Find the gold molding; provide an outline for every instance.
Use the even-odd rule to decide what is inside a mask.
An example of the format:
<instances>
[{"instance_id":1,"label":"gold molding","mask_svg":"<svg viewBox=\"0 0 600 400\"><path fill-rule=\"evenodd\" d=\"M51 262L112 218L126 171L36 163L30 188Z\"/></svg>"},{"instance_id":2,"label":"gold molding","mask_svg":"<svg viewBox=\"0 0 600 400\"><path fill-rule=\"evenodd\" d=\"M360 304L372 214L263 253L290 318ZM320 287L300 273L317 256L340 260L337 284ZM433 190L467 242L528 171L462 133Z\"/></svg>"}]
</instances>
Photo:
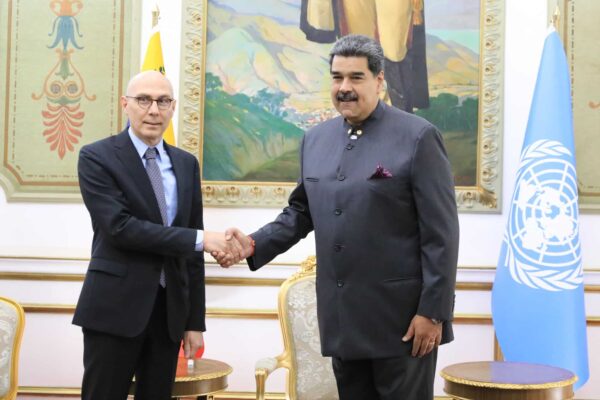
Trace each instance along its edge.
<instances>
[{"instance_id":1,"label":"gold molding","mask_svg":"<svg viewBox=\"0 0 600 400\"><path fill-rule=\"evenodd\" d=\"M41 256L36 256L14 255L0 255L0 260L4 259L13 260L32 260L55 261L89 261L89 257L63 257Z\"/></svg>"},{"instance_id":2,"label":"gold molding","mask_svg":"<svg viewBox=\"0 0 600 400\"><path fill-rule=\"evenodd\" d=\"M23 261L21 260L44 261L77 261L90 262L90 257L62 257L40 256L12 255L0 255L0 260L16 260ZM460 265L456 268L460 271L496 271L496 265ZM268 264L270 266L279 266L299 268L304 261L297 261L287 262L275 261ZM584 267L584 273L589 273L600 272L600 267ZM205 261L205 265L217 266L217 262L209 259ZM246 269L246 264L237 264L231 267L234 268L239 268Z\"/></svg>"},{"instance_id":3,"label":"gold molding","mask_svg":"<svg viewBox=\"0 0 600 400\"><path fill-rule=\"evenodd\" d=\"M492 318L490 314L455 314L452 322L456 325L492 325Z\"/></svg>"},{"instance_id":4,"label":"gold molding","mask_svg":"<svg viewBox=\"0 0 600 400\"><path fill-rule=\"evenodd\" d=\"M277 320L278 318L277 310L262 309L237 309L215 308L208 308L206 313L206 317L213 318L246 319L268 319Z\"/></svg>"},{"instance_id":5,"label":"gold molding","mask_svg":"<svg viewBox=\"0 0 600 400\"><path fill-rule=\"evenodd\" d=\"M501 137L503 126L503 82L504 14L504 0L488 0L480 2L479 106L478 121L477 180L474 186L456 187L456 198L459 211L478 212L498 212L501 189ZM202 106L205 90L204 78L207 40L207 0L184 0L182 6L183 11L182 32L180 82L179 146L201 159L203 144L204 106ZM290 192L295 186L294 182L279 183L257 182L211 181L203 183L202 188L204 204L210 206L254 207L258 206L277 207L285 205Z\"/></svg>"},{"instance_id":6,"label":"gold molding","mask_svg":"<svg viewBox=\"0 0 600 400\"><path fill-rule=\"evenodd\" d=\"M279 287L286 279L270 278L268 279L256 278L214 277L206 277L205 279L207 285L234 286L250 286L248 287L257 286L268 286Z\"/></svg>"},{"instance_id":7,"label":"gold molding","mask_svg":"<svg viewBox=\"0 0 600 400\"><path fill-rule=\"evenodd\" d=\"M209 318L247 319L267 319L278 320L278 315L277 310L273 309L251 309L229 308L207 308L206 315ZM75 309L75 305L65 304L20 303L26 313L72 314ZM489 314L459 313L455 314L453 322L458 325L492 325L492 316ZM586 316L587 326L600 326L600 316Z\"/></svg>"},{"instance_id":8,"label":"gold molding","mask_svg":"<svg viewBox=\"0 0 600 400\"><path fill-rule=\"evenodd\" d=\"M24 303L20 303L24 309L26 314L29 313L37 313L60 314L73 314L75 309L75 305L63 304L40 304Z\"/></svg>"},{"instance_id":9,"label":"gold molding","mask_svg":"<svg viewBox=\"0 0 600 400\"><path fill-rule=\"evenodd\" d=\"M456 282L456 290L471 291L491 291L493 286L492 282Z\"/></svg>"},{"instance_id":10,"label":"gold molding","mask_svg":"<svg viewBox=\"0 0 600 400\"><path fill-rule=\"evenodd\" d=\"M86 274L57 273L28 272L0 271L0 280L50 281L75 282L82 282ZM278 287L286 280L281 278L252 278L230 277L206 277L205 281L207 285L226 286L259 287ZM456 286L456 290L465 291L492 291L492 282L457 282ZM587 293L600 293L600 285L585 285L583 290Z\"/></svg>"},{"instance_id":11,"label":"gold molding","mask_svg":"<svg viewBox=\"0 0 600 400\"><path fill-rule=\"evenodd\" d=\"M78 387L62 387L40 386L19 386L18 391L19 395L47 396L74 397L81 397L81 389ZM246 400L255 399L255 392L230 391L223 392L212 394L214 400ZM276 392L265 393L267 400L285 400L286 398L284 393ZM434 400L451 399L450 397L444 396L436 396Z\"/></svg>"},{"instance_id":12,"label":"gold molding","mask_svg":"<svg viewBox=\"0 0 600 400\"><path fill-rule=\"evenodd\" d=\"M206 312L206 317L211 318L245 319L270 319L277 320L278 318L276 310L264 309L250 309L228 308L208 308ZM60 314L73 314L75 310L75 305L71 304L54 304L32 303L20 303L26 313L37 313Z\"/></svg>"},{"instance_id":13,"label":"gold molding","mask_svg":"<svg viewBox=\"0 0 600 400\"><path fill-rule=\"evenodd\" d=\"M51 281L74 282L82 282L84 278L84 274L56 273L30 272L18 272L8 271L6 272L0 272L0 280L15 280L38 281Z\"/></svg>"},{"instance_id":14,"label":"gold molding","mask_svg":"<svg viewBox=\"0 0 600 400\"><path fill-rule=\"evenodd\" d=\"M81 389L78 387L63 387L41 386L19 386L18 391L18 395L50 396L71 397L81 397Z\"/></svg>"},{"instance_id":15,"label":"gold molding","mask_svg":"<svg viewBox=\"0 0 600 400\"><path fill-rule=\"evenodd\" d=\"M28 272L16 272L10 271L4 272L0 271L0 280L15 280L38 281L52 281L75 282L82 282L86 274L58 273ZM263 278L250 278L228 277L205 277L206 285L237 286L273 286L278 287L283 283L284 279Z\"/></svg>"}]
</instances>

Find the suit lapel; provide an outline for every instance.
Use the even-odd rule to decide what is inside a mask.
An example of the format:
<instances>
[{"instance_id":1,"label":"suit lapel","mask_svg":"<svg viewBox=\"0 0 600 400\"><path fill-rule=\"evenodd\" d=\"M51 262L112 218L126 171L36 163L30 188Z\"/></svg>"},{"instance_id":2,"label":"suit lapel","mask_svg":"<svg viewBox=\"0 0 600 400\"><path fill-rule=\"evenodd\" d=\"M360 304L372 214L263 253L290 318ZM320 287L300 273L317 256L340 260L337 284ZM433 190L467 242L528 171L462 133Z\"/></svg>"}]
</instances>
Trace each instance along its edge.
<instances>
[{"instance_id":1,"label":"suit lapel","mask_svg":"<svg viewBox=\"0 0 600 400\"><path fill-rule=\"evenodd\" d=\"M183 158L179 156L176 151L172 151L172 147L165 142L163 142L166 150L169 155L173 168L176 179L177 193L177 212L172 224L174 226L181 226L181 217L183 213L183 208L187 204L184 201L185 186L188 181L187 174L183 160Z\"/></svg>"},{"instance_id":2,"label":"suit lapel","mask_svg":"<svg viewBox=\"0 0 600 400\"><path fill-rule=\"evenodd\" d=\"M130 175L134 183L138 189L142 198L146 199L145 204L147 204L149 209L149 214L153 222L162 223L162 218L160 214L160 210L149 178L138 153L135 148L129 137L128 131L126 130L117 135L115 143L116 155L125 167L125 169Z\"/></svg>"}]
</instances>

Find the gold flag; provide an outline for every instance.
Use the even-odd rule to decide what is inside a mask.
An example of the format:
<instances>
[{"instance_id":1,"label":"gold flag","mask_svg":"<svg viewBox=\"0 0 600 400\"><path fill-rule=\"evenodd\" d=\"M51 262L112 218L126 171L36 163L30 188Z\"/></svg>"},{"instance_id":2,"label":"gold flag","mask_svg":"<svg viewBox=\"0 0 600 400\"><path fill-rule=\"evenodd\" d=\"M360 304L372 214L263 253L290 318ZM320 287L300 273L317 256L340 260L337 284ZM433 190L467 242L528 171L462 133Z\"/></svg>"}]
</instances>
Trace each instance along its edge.
<instances>
[{"instance_id":1,"label":"gold flag","mask_svg":"<svg viewBox=\"0 0 600 400\"><path fill-rule=\"evenodd\" d=\"M164 76L166 72L165 70L161 43L160 32L157 25L154 28L149 40L143 64L142 65L141 71L155 70L161 72ZM171 145L176 145L172 120L164 133L163 137L166 142Z\"/></svg>"}]
</instances>

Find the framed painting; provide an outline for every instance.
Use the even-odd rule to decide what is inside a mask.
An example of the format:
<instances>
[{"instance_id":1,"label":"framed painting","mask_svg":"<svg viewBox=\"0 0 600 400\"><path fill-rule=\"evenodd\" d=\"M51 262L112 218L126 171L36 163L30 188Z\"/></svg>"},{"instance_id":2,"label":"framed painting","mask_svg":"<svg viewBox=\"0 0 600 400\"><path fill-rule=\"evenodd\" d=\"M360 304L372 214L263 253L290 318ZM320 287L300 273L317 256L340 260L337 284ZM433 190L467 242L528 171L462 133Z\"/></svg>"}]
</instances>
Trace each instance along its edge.
<instances>
[{"instance_id":1,"label":"framed painting","mask_svg":"<svg viewBox=\"0 0 600 400\"><path fill-rule=\"evenodd\" d=\"M597 21L597 17L600 13L600 3L595 1L573 0L551 0L549 6L550 18L558 9L558 31L562 38L564 43L571 74L573 116L579 199L580 210L600 211L600 171L598 167L597 158L600 151L600 137L598 128L600 124L600 46L597 39L600 35L600 27Z\"/></svg>"},{"instance_id":2,"label":"framed painting","mask_svg":"<svg viewBox=\"0 0 600 400\"><path fill-rule=\"evenodd\" d=\"M77 157L80 146L120 131L124 125L119 98L133 69L137 69L139 49L139 1L115 0L7 0L0 4L0 94L3 106L0 110L0 124L2 135L0 142L0 182L9 201L67 201L80 199L77 175Z\"/></svg>"},{"instance_id":3,"label":"framed painting","mask_svg":"<svg viewBox=\"0 0 600 400\"><path fill-rule=\"evenodd\" d=\"M340 13L349 19L355 3L349 1L313 0L274 0L255 2L240 0L183 0L183 19L179 145L198 156L202 171L204 202L210 206L280 206L284 204L299 175L299 147L304 130L337 114L330 101L329 52L336 35L321 41L307 33L305 22L312 12L318 19L323 8L338 11L328 21L334 25L341 20ZM504 2L500 0L404 0L413 15L412 39L396 41L408 44L408 55L417 45L417 30L421 30L425 74L417 80L424 89L424 100L412 110L437 125L442 131L454 173L458 208L463 211L498 211L500 197L500 166L502 119L502 75ZM381 97L393 105L399 106L392 93L395 88L392 74L386 69L386 93ZM403 59L390 57L392 66L401 64ZM380 40L388 58L387 44ZM360 13L359 21L368 20Z\"/></svg>"}]
</instances>

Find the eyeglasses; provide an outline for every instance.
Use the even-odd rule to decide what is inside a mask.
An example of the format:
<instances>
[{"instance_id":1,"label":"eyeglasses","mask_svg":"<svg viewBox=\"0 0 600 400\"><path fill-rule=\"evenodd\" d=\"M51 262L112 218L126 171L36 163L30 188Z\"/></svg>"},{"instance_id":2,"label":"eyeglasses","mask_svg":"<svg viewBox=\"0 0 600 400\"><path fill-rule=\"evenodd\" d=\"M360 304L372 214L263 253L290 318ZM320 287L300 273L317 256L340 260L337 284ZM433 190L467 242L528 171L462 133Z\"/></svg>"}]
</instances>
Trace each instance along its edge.
<instances>
[{"instance_id":1,"label":"eyeglasses","mask_svg":"<svg viewBox=\"0 0 600 400\"><path fill-rule=\"evenodd\" d=\"M135 99L139 107L146 110L151 107L152 103L156 101L158 109L165 110L169 108L174 100L168 97L162 97L155 99L149 96L126 96L124 97Z\"/></svg>"}]
</instances>

